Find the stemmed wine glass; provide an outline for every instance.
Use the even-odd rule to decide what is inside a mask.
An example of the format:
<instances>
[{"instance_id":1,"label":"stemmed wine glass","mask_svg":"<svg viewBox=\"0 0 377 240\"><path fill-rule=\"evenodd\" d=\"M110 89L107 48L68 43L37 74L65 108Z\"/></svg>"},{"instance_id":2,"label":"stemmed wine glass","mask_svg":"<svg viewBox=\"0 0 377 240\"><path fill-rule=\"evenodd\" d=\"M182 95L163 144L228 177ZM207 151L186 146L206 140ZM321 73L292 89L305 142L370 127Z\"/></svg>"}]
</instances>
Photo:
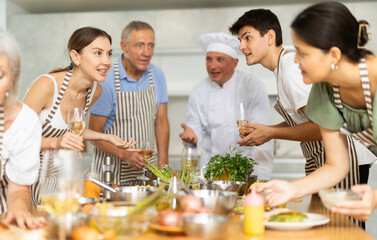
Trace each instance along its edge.
<instances>
[{"instance_id":1,"label":"stemmed wine glass","mask_svg":"<svg viewBox=\"0 0 377 240\"><path fill-rule=\"evenodd\" d=\"M245 109L242 102L240 102L239 107L239 112L237 117L238 121L237 119L237 124L240 130L244 130L246 128L242 126L242 123L248 123L248 120L246 118Z\"/></svg>"},{"instance_id":2,"label":"stemmed wine glass","mask_svg":"<svg viewBox=\"0 0 377 240\"><path fill-rule=\"evenodd\" d=\"M67 223L66 218L69 219L69 214L72 214L78 211L80 207L79 199L82 195L83 191L83 181L81 171L81 163L79 155L78 157L78 152L64 149L59 151L50 161L46 161L49 159L48 152L43 156L40 173L40 195L42 203L47 213L56 218L59 230L58 235L60 240L66 239L66 233ZM57 175L50 177L47 173L51 168L56 170Z\"/></svg>"},{"instance_id":3,"label":"stemmed wine glass","mask_svg":"<svg viewBox=\"0 0 377 240\"><path fill-rule=\"evenodd\" d=\"M196 168L198 165L198 158L196 150L197 149L189 146L185 146L182 151L181 158L181 167L184 168L184 167L189 168Z\"/></svg>"},{"instance_id":4,"label":"stemmed wine glass","mask_svg":"<svg viewBox=\"0 0 377 240\"><path fill-rule=\"evenodd\" d=\"M152 159L154 151L154 147L151 141L148 140L144 140L139 142L140 147L139 154L143 157L144 161L150 161L150 159ZM144 186L146 182L150 180L149 177L145 176L146 169L144 166L143 170L143 174L141 176L137 176L137 179L143 181Z\"/></svg>"},{"instance_id":5,"label":"stemmed wine glass","mask_svg":"<svg viewBox=\"0 0 377 240\"><path fill-rule=\"evenodd\" d=\"M68 127L74 134L81 135L85 129L86 125L85 116L82 108L79 107L69 108L67 115L67 119ZM80 158L84 158L83 157L80 151L79 156Z\"/></svg>"}]
</instances>

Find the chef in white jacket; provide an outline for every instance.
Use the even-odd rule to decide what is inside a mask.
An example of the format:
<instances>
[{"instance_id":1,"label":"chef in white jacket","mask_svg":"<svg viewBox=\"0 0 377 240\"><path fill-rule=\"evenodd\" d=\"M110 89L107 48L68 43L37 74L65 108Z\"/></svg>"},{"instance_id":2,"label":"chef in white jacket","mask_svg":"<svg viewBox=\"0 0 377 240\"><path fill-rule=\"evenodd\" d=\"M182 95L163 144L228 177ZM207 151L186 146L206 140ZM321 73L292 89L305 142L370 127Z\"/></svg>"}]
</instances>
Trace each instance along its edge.
<instances>
[{"instance_id":1,"label":"chef in white jacket","mask_svg":"<svg viewBox=\"0 0 377 240\"><path fill-rule=\"evenodd\" d=\"M200 167L205 166L213 155L229 152L229 146L235 146L240 139L237 121L243 118L253 123L260 123L267 124L270 119L270 106L268 96L264 85L262 82L250 75L237 70L236 69L238 62L237 56L239 41L235 38L225 33L208 33L200 36L199 41L199 45L206 53L206 65L208 76L194 87L189 98L187 118L186 124L182 123L183 132L179 135L184 142L201 148L201 152ZM243 154L254 159L258 163L253 174L258 175L258 179L270 179L271 175L273 160L273 143L272 141L256 147L249 147L243 148Z\"/></svg>"}]
</instances>

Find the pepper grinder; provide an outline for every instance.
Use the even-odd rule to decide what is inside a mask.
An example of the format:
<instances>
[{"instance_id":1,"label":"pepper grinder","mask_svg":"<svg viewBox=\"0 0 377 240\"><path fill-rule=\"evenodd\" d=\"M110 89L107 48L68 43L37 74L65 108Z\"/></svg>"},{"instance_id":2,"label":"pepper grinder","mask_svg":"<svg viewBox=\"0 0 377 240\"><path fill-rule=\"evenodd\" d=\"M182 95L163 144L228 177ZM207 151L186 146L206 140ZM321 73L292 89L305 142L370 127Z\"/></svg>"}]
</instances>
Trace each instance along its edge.
<instances>
[{"instance_id":1,"label":"pepper grinder","mask_svg":"<svg viewBox=\"0 0 377 240\"><path fill-rule=\"evenodd\" d=\"M112 160L110 156L106 156L103 165L103 179L105 184L112 187L113 181L113 164ZM104 189L104 195L103 195L106 199L110 199L110 191Z\"/></svg>"}]
</instances>

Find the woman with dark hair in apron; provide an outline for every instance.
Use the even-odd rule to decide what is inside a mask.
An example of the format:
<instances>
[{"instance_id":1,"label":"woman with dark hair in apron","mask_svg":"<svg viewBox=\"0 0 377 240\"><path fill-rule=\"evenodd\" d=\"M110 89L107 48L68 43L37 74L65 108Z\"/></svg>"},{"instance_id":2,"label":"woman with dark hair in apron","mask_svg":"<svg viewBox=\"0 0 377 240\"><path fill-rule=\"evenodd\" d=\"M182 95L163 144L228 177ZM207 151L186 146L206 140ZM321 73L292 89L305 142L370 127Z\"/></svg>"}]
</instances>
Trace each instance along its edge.
<instances>
[{"instance_id":1,"label":"woman with dark hair in apron","mask_svg":"<svg viewBox=\"0 0 377 240\"><path fill-rule=\"evenodd\" d=\"M112 64L111 57L112 52L111 43L111 38L105 31L95 28L89 27L85 27L76 30L72 35L67 45L67 48L70 55L71 63L67 68L54 70L47 74L41 76L34 81L30 87L23 101L37 112L42 126L41 165L47 171L45 183L48 187L49 191L53 192L57 190L57 185L58 181L57 172L59 166L53 165L53 158L59 149L69 149L79 151L85 150L83 140L103 140L111 143L120 148L127 148L131 145L131 142L124 141L115 135L99 133L86 128L80 136L70 132L67 123L67 113L70 108L82 108L85 115L96 100L101 95L102 89L97 83L105 80L106 75ZM40 181L32 186L32 204L39 204ZM47 162L42 163L44 154L48 154Z\"/></svg>"},{"instance_id":2,"label":"woman with dark hair in apron","mask_svg":"<svg viewBox=\"0 0 377 240\"><path fill-rule=\"evenodd\" d=\"M295 60L299 65L302 72L304 83L313 84L305 113L309 119L319 125L326 153L326 162L322 167L305 177L291 183L279 180L271 181L257 188L258 192L269 189L273 192L266 197L269 205L277 205L295 197L299 197L316 192L321 189L333 186L347 175L350 167L348 158L347 143L347 134L356 137L364 144L377 145L377 113L372 109L376 104L375 95L377 83L377 57L364 48L370 36L367 31L368 25L367 21L357 21L350 11L341 3L333 2L325 2L311 6L300 13L292 23L292 38L297 52ZM365 184L352 186L351 191L362 193L362 200L356 201L339 203L331 210L337 213L345 214L360 220L367 220L377 205L377 190L373 190L370 186Z\"/></svg>"}]
</instances>

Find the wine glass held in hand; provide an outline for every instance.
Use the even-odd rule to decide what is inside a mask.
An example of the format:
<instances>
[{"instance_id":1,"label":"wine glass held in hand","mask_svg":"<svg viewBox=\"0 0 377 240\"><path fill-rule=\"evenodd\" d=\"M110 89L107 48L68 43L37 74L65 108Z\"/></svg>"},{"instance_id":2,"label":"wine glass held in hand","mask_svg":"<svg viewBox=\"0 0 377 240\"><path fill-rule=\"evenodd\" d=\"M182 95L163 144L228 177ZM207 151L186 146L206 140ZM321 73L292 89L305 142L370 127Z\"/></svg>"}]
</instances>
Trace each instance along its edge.
<instances>
[{"instance_id":1,"label":"wine glass held in hand","mask_svg":"<svg viewBox=\"0 0 377 240\"><path fill-rule=\"evenodd\" d=\"M71 130L74 133L78 135L82 134L86 126L85 117L82 108L76 108L76 107L68 110L67 117L68 126Z\"/></svg>"},{"instance_id":2,"label":"wine glass held in hand","mask_svg":"<svg viewBox=\"0 0 377 240\"><path fill-rule=\"evenodd\" d=\"M245 108L244 107L242 101L239 105L239 112L237 118L238 118L237 123L238 126L240 130L245 130L245 127L242 126L242 123L248 123L248 120L246 120Z\"/></svg>"},{"instance_id":3,"label":"wine glass held in hand","mask_svg":"<svg viewBox=\"0 0 377 240\"><path fill-rule=\"evenodd\" d=\"M140 141L140 148L139 153L143 158L144 160L148 161L153 157L154 149L152 144L151 141L145 140L147 141Z\"/></svg>"},{"instance_id":4,"label":"wine glass held in hand","mask_svg":"<svg viewBox=\"0 0 377 240\"><path fill-rule=\"evenodd\" d=\"M154 151L154 147L151 141L147 140L142 140L144 141L140 141L139 147L140 146L139 154L143 159L146 162L151 160L153 156ZM145 175L146 173L146 169L144 165L143 170L143 172L141 176L137 176L137 179L142 181L141 185L146 185L147 181L148 181L151 179Z\"/></svg>"}]
</instances>

